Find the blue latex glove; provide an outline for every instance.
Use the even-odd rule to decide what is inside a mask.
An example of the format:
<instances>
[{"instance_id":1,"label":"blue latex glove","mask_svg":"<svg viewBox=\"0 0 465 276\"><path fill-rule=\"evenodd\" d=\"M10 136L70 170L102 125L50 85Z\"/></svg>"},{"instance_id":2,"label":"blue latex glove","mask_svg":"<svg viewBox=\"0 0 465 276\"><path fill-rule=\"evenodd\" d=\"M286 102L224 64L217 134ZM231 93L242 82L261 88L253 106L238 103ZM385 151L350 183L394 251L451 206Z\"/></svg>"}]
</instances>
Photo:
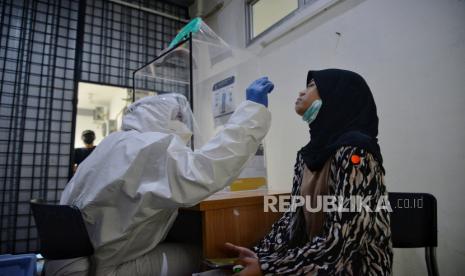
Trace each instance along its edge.
<instances>
[{"instance_id":1,"label":"blue latex glove","mask_svg":"<svg viewBox=\"0 0 465 276\"><path fill-rule=\"evenodd\" d=\"M255 80L246 90L246 99L254 102L262 104L267 107L268 107L268 99L267 95L273 90L274 86L272 82L268 80L268 77L262 77L262 78Z\"/></svg>"}]
</instances>

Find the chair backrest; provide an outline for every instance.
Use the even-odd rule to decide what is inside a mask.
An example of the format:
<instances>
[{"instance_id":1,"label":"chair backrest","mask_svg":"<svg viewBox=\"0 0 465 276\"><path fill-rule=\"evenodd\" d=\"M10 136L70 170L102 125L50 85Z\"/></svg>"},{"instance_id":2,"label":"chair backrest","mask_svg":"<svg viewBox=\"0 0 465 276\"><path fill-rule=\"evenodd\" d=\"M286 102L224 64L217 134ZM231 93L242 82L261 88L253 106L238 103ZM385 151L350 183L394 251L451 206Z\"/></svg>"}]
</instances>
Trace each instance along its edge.
<instances>
[{"instance_id":1,"label":"chair backrest","mask_svg":"<svg viewBox=\"0 0 465 276\"><path fill-rule=\"evenodd\" d=\"M40 253L47 259L64 259L88 256L93 255L94 250L89 238L80 210L74 206L45 204L42 200L34 199L30 201L32 211L36 224L40 241L41 250Z\"/></svg>"},{"instance_id":2,"label":"chair backrest","mask_svg":"<svg viewBox=\"0 0 465 276\"><path fill-rule=\"evenodd\" d=\"M425 193L389 193L389 199L393 212L391 215L391 227L393 247L399 248L437 247L437 203L436 199L433 195Z\"/></svg>"}]
</instances>

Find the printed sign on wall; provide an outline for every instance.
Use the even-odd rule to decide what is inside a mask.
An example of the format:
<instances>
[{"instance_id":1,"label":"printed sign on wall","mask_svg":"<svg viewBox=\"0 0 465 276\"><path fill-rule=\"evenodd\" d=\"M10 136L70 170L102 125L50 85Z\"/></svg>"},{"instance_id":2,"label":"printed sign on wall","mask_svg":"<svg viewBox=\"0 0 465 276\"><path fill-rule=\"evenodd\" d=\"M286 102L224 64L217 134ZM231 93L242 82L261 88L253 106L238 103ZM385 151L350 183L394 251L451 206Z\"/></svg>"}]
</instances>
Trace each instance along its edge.
<instances>
[{"instance_id":1,"label":"printed sign on wall","mask_svg":"<svg viewBox=\"0 0 465 276\"><path fill-rule=\"evenodd\" d=\"M215 127L225 124L235 109L235 107L232 94L235 80L235 76L231 76L218 82L213 85L212 109L213 113Z\"/></svg>"}]
</instances>

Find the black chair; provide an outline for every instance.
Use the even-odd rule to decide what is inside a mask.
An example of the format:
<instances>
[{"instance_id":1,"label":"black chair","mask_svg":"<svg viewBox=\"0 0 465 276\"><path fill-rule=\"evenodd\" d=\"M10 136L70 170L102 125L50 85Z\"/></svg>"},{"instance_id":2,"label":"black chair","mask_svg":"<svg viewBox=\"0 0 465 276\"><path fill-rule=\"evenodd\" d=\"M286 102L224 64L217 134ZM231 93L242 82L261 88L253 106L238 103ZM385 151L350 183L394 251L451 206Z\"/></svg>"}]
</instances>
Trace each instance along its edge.
<instances>
[{"instance_id":1,"label":"black chair","mask_svg":"<svg viewBox=\"0 0 465 276\"><path fill-rule=\"evenodd\" d=\"M393 212L391 215L391 227L393 248L418 248L425 247L425 257L427 266L428 276L434 276L439 275L436 257L436 248L438 243L437 234L437 203L436 199L433 195L425 193L389 193L389 199Z\"/></svg>"},{"instance_id":2,"label":"black chair","mask_svg":"<svg viewBox=\"0 0 465 276\"><path fill-rule=\"evenodd\" d=\"M92 257L94 250L87 232L80 210L76 206L47 204L39 199L34 199L30 201L32 213L35 220L40 242L40 253L46 259L52 260L67 259L81 257L88 257L90 262L89 274L92 275L93 273Z\"/></svg>"}]
</instances>

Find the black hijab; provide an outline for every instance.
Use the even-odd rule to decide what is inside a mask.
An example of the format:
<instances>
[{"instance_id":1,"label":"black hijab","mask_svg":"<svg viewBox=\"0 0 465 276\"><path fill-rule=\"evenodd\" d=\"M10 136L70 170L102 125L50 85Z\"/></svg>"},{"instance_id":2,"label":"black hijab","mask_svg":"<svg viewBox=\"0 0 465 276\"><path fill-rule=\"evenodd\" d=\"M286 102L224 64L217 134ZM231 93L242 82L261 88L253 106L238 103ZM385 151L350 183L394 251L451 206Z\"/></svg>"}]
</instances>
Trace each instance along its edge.
<instances>
[{"instance_id":1,"label":"black hijab","mask_svg":"<svg viewBox=\"0 0 465 276\"><path fill-rule=\"evenodd\" d=\"M335 69L328 69L317 71L309 71L307 77L307 85L313 78L323 103L321 108L316 118L310 125L310 133L311 139L309 143L304 147L300 151L307 166L311 171L317 171L321 169L329 158L342 146L355 146L365 149L373 155L381 167L383 161L377 139L378 131L378 120L376 106L371 92L365 80L357 73L345 70Z\"/></svg>"}]
</instances>

